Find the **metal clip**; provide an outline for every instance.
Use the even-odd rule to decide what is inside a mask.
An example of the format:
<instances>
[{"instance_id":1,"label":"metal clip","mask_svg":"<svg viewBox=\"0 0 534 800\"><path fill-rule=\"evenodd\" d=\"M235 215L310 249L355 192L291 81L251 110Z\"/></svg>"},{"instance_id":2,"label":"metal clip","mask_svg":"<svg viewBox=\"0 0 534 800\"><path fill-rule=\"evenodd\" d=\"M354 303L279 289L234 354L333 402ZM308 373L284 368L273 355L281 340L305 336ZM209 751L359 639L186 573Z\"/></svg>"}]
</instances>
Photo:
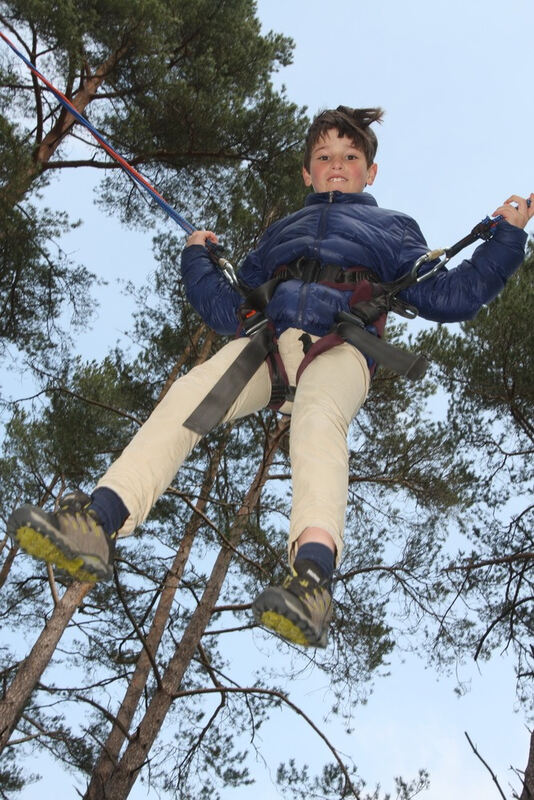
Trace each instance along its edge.
<instances>
[{"instance_id":1,"label":"metal clip","mask_svg":"<svg viewBox=\"0 0 534 800\"><path fill-rule=\"evenodd\" d=\"M218 258L218 264L221 270L233 288L240 292L241 292L241 287L238 280L236 272L232 264L226 259L221 257L222 258Z\"/></svg>"},{"instance_id":2,"label":"metal clip","mask_svg":"<svg viewBox=\"0 0 534 800\"><path fill-rule=\"evenodd\" d=\"M414 282L419 283L432 277L449 261L449 258L446 256L440 260L428 271L420 275L419 272L420 268L425 264L440 258L447 251L443 249L436 249L428 252L419 258L415 263L411 273Z\"/></svg>"}]
</instances>

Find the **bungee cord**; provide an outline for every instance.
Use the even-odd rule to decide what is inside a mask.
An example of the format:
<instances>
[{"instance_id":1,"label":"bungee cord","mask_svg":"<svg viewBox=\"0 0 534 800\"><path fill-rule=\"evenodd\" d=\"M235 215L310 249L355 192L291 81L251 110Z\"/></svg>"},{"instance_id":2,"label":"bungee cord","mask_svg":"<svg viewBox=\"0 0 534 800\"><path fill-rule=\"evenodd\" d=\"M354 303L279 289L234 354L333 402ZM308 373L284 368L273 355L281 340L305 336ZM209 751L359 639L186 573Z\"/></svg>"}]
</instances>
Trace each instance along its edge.
<instances>
[{"instance_id":1,"label":"bungee cord","mask_svg":"<svg viewBox=\"0 0 534 800\"><path fill-rule=\"evenodd\" d=\"M32 72L53 94L62 106L67 109L74 118L87 129L99 144L121 167L132 179L135 183L150 194L155 201L186 233L191 234L197 229L172 207L141 173L136 170L129 162L120 155L104 137L74 106L72 102L49 81L37 68L15 45L1 30L0 37L11 49L29 68Z\"/></svg>"}]
</instances>

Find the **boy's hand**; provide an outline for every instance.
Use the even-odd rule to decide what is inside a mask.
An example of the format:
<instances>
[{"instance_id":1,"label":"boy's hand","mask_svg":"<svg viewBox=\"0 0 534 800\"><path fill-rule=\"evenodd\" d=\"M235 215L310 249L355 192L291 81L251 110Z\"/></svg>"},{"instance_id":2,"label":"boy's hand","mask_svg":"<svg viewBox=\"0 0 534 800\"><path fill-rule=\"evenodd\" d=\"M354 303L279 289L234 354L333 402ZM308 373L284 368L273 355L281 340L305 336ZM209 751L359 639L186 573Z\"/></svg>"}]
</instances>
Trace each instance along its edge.
<instances>
[{"instance_id":1,"label":"boy's hand","mask_svg":"<svg viewBox=\"0 0 534 800\"><path fill-rule=\"evenodd\" d=\"M218 242L218 238L216 234L211 231L207 230L197 230L190 235L186 241L186 247L193 245L197 245L206 246L206 242L209 241L216 243Z\"/></svg>"},{"instance_id":2,"label":"boy's hand","mask_svg":"<svg viewBox=\"0 0 534 800\"><path fill-rule=\"evenodd\" d=\"M505 201L506 202L494 212L494 216L500 215L509 223L520 228L524 228L528 222L534 215L534 193L531 193L529 200L519 196L513 195ZM530 207L528 204L530 201Z\"/></svg>"}]
</instances>

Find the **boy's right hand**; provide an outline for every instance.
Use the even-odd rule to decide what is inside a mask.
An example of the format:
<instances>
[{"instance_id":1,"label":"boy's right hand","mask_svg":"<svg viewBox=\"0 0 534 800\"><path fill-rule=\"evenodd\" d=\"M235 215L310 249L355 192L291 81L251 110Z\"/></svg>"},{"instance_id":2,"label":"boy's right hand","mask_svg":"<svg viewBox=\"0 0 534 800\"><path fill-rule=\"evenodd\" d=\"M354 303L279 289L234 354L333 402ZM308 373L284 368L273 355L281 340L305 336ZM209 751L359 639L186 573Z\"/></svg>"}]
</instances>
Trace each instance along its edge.
<instances>
[{"instance_id":1,"label":"boy's right hand","mask_svg":"<svg viewBox=\"0 0 534 800\"><path fill-rule=\"evenodd\" d=\"M501 216L509 223L520 228L524 228L529 221L534 217L534 193L531 193L529 198L524 198L517 195L513 195L506 200L505 203L494 212L494 216Z\"/></svg>"},{"instance_id":2,"label":"boy's right hand","mask_svg":"<svg viewBox=\"0 0 534 800\"><path fill-rule=\"evenodd\" d=\"M197 245L206 246L206 241L211 241L218 244L218 239L217 235L213 232L208 230L197 230L190 235L186 241L186 247L193 245Z\"/></svg>"}]
</instances>

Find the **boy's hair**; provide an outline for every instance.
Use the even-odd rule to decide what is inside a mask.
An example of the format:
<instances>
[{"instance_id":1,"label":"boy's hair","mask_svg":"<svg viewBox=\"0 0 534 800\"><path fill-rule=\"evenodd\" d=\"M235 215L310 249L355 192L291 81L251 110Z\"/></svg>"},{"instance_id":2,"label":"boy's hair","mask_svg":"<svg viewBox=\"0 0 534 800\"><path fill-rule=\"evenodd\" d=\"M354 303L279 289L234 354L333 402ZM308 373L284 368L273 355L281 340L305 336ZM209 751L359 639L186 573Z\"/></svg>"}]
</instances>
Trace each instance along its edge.
<instances>
[{"instance_id":1,"label":"boy's hair","mask_svg":"<svg viewBox=\"0 0 534 800\"><path fill-rule=\"evenodd\" d=\"M332 129L337 129L339 137L348 136L353 142L365 155L369 167L373 163L378 147L378 140L373 130L369 126L373 123L382 121L384 111L378 107L374 108L356 109L340 105L336 109L325 110L316 115L309 129L305 140L304 161L304 168L309 172L312 151L319 139Z\"/></svg>"}]
</instances>

